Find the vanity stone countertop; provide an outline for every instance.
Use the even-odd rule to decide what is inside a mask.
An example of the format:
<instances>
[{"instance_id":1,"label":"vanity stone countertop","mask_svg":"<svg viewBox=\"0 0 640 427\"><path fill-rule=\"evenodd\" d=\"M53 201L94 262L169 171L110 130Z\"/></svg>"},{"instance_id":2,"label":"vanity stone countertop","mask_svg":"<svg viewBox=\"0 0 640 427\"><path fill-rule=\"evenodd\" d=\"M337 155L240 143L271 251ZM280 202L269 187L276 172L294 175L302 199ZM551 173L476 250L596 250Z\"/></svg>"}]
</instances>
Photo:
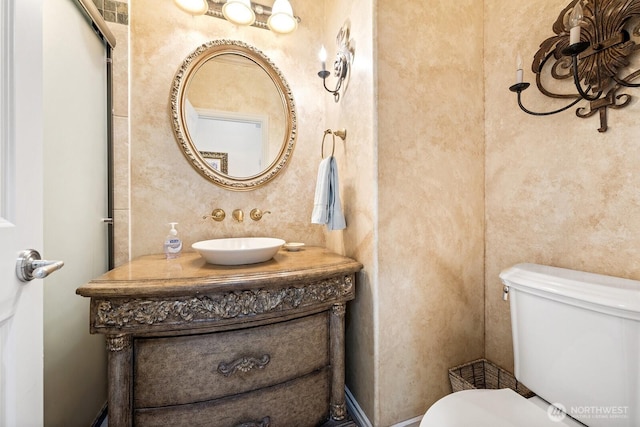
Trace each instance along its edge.
<instances>
[{"instance_id":1,"label":"vanity stone countertop","mask_svg":"<svg viewBox=\"0 0 640 427\"><path fill-rule=\"evenodd\" d=\"M196 252L184 252L178 259L166 260L164 254L147 255L137 258L126 264L116 268L80 287L75 292L81 296L94 298L107 297L131 298L197 295L215 292L233 291L239 287L246 290L294 283L344 274L352 274L362 269L362 264L354 260L334 253L325 248L308 246L299 251L291 252L282 249L269 261L256 264L234 266L210 265Z\"/></svg>"}]
</instances>

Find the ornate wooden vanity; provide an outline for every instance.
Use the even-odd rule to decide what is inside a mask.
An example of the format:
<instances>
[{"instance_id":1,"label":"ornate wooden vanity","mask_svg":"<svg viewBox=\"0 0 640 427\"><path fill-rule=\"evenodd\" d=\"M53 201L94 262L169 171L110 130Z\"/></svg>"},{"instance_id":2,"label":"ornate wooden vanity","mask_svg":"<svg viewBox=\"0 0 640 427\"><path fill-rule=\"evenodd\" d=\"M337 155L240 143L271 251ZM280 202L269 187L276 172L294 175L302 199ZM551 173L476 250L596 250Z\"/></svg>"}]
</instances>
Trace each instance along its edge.
<instances>
[{"instance_id":1,"label":"ornate wooden vanity","mask_svg":"<svg viewBox=\"0 0 640 427\"><path fill-rule=\"evenodd\" d=\"M106 334L107 340L109 387L108 407L110 427L131 426L176 426L275 427L330 426L343 425L346 415L344 388L344 325L345 303L355 297L355 273L363 267L360 263L322 248L307 247L298 252L281 251L269 262L240 266L219 266L207 264L197 253L186 253L176 260L166 260L163 255L144 256L113 270L77 289L78 294L90 298L90 333Z\"/></svg>"}]
</instances>

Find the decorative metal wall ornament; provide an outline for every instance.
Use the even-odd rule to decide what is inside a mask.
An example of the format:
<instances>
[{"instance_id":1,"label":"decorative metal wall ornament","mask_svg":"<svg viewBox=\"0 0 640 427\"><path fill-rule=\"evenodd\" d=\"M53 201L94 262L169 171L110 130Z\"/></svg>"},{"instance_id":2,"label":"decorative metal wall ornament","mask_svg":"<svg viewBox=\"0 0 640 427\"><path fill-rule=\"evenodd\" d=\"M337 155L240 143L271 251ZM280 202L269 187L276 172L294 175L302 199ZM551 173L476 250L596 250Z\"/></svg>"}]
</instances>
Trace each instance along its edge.
<instances>
[{"instance_id":1,"label":"decorative metal wall ornament","mask_svg":"<svg viewBox=\"0 0 640 427\"><path fill-rule=\"evenodd\" d=\"M334 95L334 101L338 102L340 98L340 93L345 91L350 80L351 66L353 62L355 53L355 41L350 38L350 21L346 20L336 38L337 49L336 58L334 62L334 74L337 79L336 85L334 89L327 87L327 78L331 75L330 71L326 70L326 51L323 46L320 54L320 58L322 65L322 69L318 72L318 76L323 79L323 83L325 90Z\"/></svg>"},{"instance_id":2,"label":"decorative metal wall ornament","mask_svg":"<svg viewBox=\"0 0 640 427\"><path fill-rule=\"evenodd\" d=\"M522 91L528 88L529 84L521 80L521 70L519 70L517 83L511 86L510 90L517 93L518 106L526 113L539 116L555 114L566 110L583 100L589 101L589 107L580 107L576 109L576 115L581 118L588 118L599 112L600 120L599 132L605 132L607 128L607 108L619 109L628 105L633 97L626 93L617 93L622 88L640 87L634 80L640 76L640 69L629 71L630 59L640 47L632 38L640 37L640 0L574 0L564 8L553 25L555 35L543 41L533 59L532 70L536 77L536 85L542 94L554 98L572 99L569 104L557 110L546 112L534 112L524 107L521 98ZM576 93L557 93L545 87L542 78L543 71L550 68L549 74L556 80L571 79ZM582 18L577 21L579 35L578 41L570 42L571 19ZM622 77L625 72L630 73Z\"/></svg>"}]
</instances>

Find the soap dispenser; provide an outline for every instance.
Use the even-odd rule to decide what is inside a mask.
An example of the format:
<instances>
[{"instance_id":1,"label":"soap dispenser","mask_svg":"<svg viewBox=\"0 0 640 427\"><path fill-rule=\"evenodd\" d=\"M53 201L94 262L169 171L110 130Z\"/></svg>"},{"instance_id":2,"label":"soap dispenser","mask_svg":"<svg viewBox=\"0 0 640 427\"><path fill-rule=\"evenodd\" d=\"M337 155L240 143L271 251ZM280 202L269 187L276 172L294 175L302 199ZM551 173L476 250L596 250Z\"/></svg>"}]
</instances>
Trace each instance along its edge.
<instances>
[{"instance_id":1,"label":"soap dispenser","mask_svg":"<svg viewBox=\"0 0 640 427\"><path fill-rule=\"evenodd\" d=\"M181 239L177 236L178 232L175 227L178 223L173 222L168 224L172 227L165 239L164 244L164 252L167 259L173 259L179 257L180 253L182 249L182 243Z\"/></svg>"}]
</instances>

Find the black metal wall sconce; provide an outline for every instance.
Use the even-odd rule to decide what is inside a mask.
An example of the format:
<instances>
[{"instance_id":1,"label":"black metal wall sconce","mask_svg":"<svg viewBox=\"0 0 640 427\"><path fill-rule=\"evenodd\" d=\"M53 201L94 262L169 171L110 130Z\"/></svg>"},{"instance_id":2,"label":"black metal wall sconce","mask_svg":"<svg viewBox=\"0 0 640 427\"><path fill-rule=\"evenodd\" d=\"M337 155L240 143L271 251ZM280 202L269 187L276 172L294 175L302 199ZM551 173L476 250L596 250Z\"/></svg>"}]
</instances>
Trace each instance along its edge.
<instances>
[{"instance_id":1,"label":"black metal wall sconce","mask_svg":"<svg viewBox=\"0 0 640 427\"><path fill-rule=\"evenodd\" d=\"M318 72L318 76L323 79L323 83L325 90L332 94L336 103L339 101L341 95L346 89L350 77L351 67L355 53L355 43L353 39L350 39L350 22L347 20L339 32L336 38L337 49L336 58L334 62L334 74L337 80L334 90L327 86L327 78L331 75L330 71L326 69L326 65L327 53L323 45L321 49L319 56L323 68Z\"/></svg>"},{"instance_id":2,"label":"black metal wall sconce","mask_svg":"<svg viewBox=\"0 0 640 427\"><path fill-rule=\"evenodd\" d=\"M640 84L631 82L640 76L640 68L629 72L630 59L640 47L632 38L640 36L640 0L574 0L563 9L553 26L555 35L543 41L533 59L532 70L536 77L536 85L541 93L551 98L570 99L569 104L559 109L547 112L535 112L528 109L522 103L522 92L531 85L523 80L523 72L520 56L518 60L516 82L509 89L517 94L518 105L525 112L532 115L543 116L554 114L564 111L584 100L589 102L589 107L580 107L576 109L576 115L581 118L588 118L599 112L600 122L599 132L607 132L607 110L623 108L629 104L632 97L626 93L617 93L622 88L640 87ZM545 87L542 81L543 70L548 69L551 77L556 80L572 79L574 93L557 93ZM630 73L622 78L623 73Z\"/></svg>"}]
</instances>

